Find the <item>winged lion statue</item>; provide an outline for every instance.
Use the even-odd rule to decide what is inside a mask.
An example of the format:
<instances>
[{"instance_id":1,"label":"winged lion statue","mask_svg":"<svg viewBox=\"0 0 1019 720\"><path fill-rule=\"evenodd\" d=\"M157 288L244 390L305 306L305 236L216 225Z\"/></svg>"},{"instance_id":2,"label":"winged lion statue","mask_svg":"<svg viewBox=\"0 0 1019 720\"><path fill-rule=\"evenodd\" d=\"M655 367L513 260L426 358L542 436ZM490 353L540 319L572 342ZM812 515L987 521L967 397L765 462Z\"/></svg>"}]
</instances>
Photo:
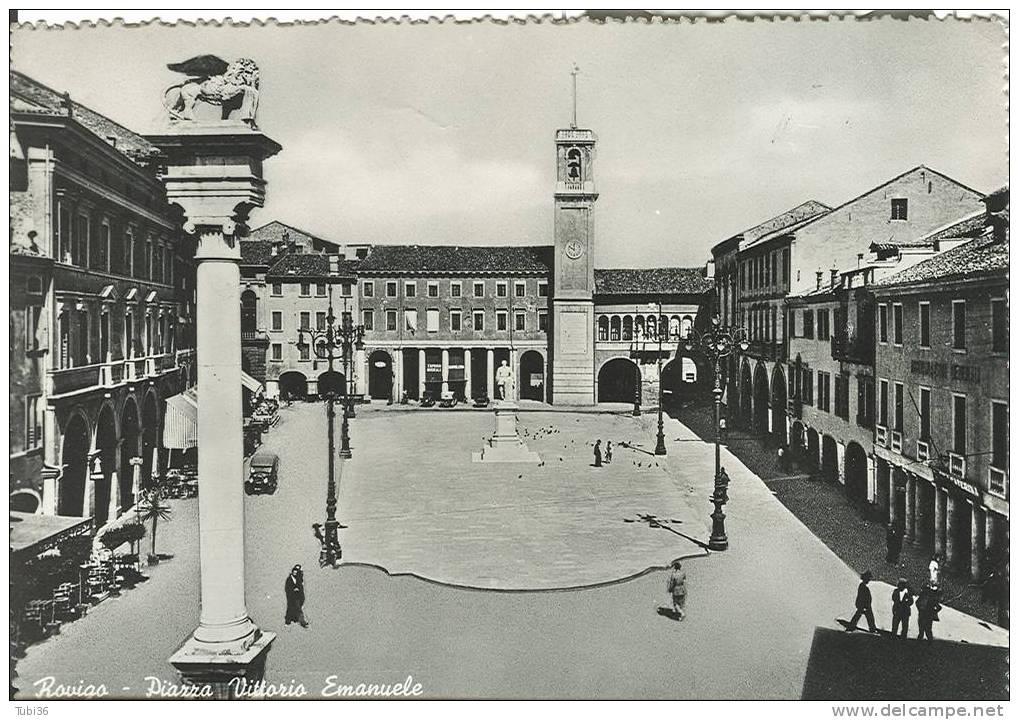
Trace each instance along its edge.
<instances>
[{"instance_id":1,"label":"winged lion statue","mask_svg":"<svg viewBox=\"0 0 1019 720\"><path fill-rule=\"evenodd\" d=\"M259 94L259 70L253 59L241 58L229 63L215 55L201 55L179 63L173 63L166 65L170 70L186 75L187 79L168 88L164 95L164 105L173 121L195 121L194 111L196 103L200 101L222 107L222 119L227 120L236 109L238 119L254 128Z\"/></svg>"}]
</instances>

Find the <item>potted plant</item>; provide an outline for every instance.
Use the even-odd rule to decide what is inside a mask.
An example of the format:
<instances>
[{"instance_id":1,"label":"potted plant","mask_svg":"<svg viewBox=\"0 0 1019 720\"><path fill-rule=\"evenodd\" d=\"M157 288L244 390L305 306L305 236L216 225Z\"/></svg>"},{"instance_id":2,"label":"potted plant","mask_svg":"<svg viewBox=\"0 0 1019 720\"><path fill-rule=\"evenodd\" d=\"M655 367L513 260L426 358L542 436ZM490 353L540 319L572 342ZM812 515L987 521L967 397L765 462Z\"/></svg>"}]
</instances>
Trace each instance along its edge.
<instances>
[{"instance_id":1,"label":"potted plant","mask_svg":"<svg viewBox=\"0 0 1019 720\"><path fill-rule=\"evenodd\" d=\"M163 504L158 488L146 492L139 508L139 515L142 522L148 521L152 522L150 553L148 555L148 565L158 564L160 557L156 552L156 533L159 520L169 521L171 515L170 506Z\"/></svg>"}]
</instances>

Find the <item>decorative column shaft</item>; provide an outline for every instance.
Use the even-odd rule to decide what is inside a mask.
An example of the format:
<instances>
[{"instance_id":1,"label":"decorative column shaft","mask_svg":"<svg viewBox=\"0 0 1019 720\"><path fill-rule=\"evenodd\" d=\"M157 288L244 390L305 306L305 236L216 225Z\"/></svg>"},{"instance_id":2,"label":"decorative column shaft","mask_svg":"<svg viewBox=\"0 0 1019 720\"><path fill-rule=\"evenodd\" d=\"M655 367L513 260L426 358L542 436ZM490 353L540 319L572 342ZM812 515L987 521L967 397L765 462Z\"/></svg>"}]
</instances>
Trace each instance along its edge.
<instances>
[{"instance_id":1,"label":"decorative column shaft","mask_svg":"<svg viewBox=\"0 0 1019 720\"><path fill-rule=\"evenodd\" d=\"M947 493L935 485L934 491L935 532L934 543L934 549L936 553L943 553L945 550L945 537L946 515Z\"/></svg>"},{"instance_id":2,"label":"decorative column shaft","mask_svg":"<svg viewBox=\"0 0 1019 720\"><path fill-rule=\"evenodd\" d=\"M959 552L959 523L960 519L959 504L951 493L945 492L946 517L945 530L945 539L946 559L948 566L954 569L958 567L962 559Z\"/></svg>"},{"instance_id":3,"label":"decorative column shaft","mask_svg":"<svg viewBox=\"0 0 1019 720\"><path fill-rule=\"evenodd\" d=\"M488 348L486 352L486 394L491 398L495 398L494 374L495 370L494 355L494 349Z\"/></svg>"},{"instance_id":4,"label":"decorative column shaft","mask_svg":"<svg viewBox=\"0 0 1019 720\"><path fill-rule=\"evenodd\" d=\"M464 365L464 397L466 401L470 401L472 398L472 391L471 387L472 379L471 371L472 357L470 348L465 348L463 361Z\"/></svg>"},{"instance_id":5,"label":"decorative column shaft","mask_svg":"<svg viewBox=\"0 0 1019 720\"><path fill-rule=\"evenodd\" d=\"M423 348L418 350L419 361L418 365L419 399L424 397L426 385L426 353Z\"/></svg>"},{"instance_id":6,"label":"decorative column shaft","mask_svg":"<svg viewBox=\"0 0 1019 720\"><path fill-rule=\"evenodd\" d=\"M442 348L441 353L441 392L444 394L449 391L449 385L448 381L449 377L449 350L446 348Z\"/></svg>"},{"instance_id":7,"label":"decorative column shaft","mask_svg":"<svg viewBox=\"0 0 1019 720\"><path fill-rule=\"evenodd\" d=\"M915 536L916 514L916 499L917 485L915 476L910 473L906 475L906 494L904 540L909 541Z\"/></svg>"},{"instance_id":8,"label":"decorative column shaft","mask_svg":"<svg viewBox=\"0 0 1019 720\"><path fill-rule=\"evenodd\" d=\"M985 524L984 514L976 502L969 501L969 509L971 516L970 561L970 578L976 582L982 579L985 548L984 544Z\"/></svg>"}]
</instances>

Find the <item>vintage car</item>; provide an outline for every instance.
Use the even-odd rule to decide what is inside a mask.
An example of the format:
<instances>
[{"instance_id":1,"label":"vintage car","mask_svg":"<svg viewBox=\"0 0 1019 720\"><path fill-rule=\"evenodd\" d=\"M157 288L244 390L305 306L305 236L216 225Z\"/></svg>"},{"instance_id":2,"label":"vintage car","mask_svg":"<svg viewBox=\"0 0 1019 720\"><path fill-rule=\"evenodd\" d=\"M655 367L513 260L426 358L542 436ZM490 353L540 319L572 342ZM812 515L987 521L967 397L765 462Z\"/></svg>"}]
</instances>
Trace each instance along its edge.
<instances>
[{"instance_id":1,"label":"vintage car","mask_svg":"<svg viewBox=\"0 0 1019 720\"><path fill-rule=\"evenodd\" d=\"M279 458L275 453L260 451L253 456L250 462L248 477L245 482L245 490L247 494L272 494L277 490Z\"/></svg>"}]
</instances>

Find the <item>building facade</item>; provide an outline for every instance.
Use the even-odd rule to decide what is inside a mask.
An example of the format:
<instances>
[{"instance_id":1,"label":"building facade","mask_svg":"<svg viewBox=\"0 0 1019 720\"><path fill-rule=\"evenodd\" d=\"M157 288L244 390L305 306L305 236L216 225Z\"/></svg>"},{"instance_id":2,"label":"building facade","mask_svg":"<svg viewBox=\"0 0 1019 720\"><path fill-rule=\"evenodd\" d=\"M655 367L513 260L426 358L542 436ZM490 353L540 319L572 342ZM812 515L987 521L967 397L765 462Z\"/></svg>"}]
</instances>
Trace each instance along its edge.
<instances>
[{"instance_id":1,"label":"building facade","mask_svg":"<svg viewBox=\"0 0 1019 720\"><path fill-rule=\"evenodd\" d=\"M1007 549L1009 484L1008 479L1008 207L1006 190L988 196L983 234L874 284L877 334L875 371L877 387L875 445L878 493L888 497L889 521L902 524L906 538L945 555L950 566L980 579L989 556L1000 555Z\"/></svg>"},{"instance_id":2,"label":"building facade","mask_svg":"<svg viewBox=\"0 0 1019 720\"><path fill-rule=\"evenodd\" d=\"M11 479L12 505L22 510L94 518L96 528L112 520L134 503L136 492L165 458L160 451L165 399L194 383L194 240L183 234L158 177L159 151L144 138L22 74L11 71L11 261Z\"/></svg>"}]
</instances>

